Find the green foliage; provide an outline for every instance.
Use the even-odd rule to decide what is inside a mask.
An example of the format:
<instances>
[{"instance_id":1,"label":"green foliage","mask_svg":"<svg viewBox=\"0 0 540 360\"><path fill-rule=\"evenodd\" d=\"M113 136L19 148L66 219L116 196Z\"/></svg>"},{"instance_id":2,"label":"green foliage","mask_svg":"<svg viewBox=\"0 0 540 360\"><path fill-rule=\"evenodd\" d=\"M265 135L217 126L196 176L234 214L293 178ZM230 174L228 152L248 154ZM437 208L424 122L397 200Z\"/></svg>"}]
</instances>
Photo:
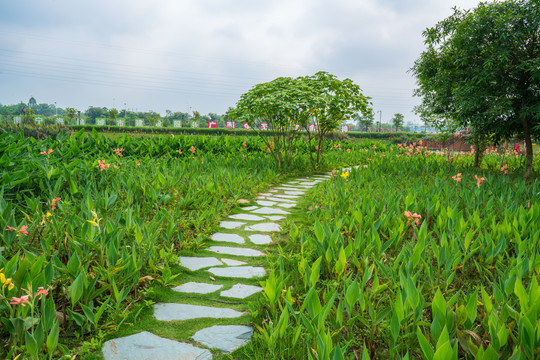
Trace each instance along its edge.
<instances>
[{"instance_id":1,"label":"green foliage","mask_svg":"<svg viewBox=\"0 0 540 360\"><path fill-rule=\"evenodd\" d=\"M278 78L270 82L256 85L252 89L241 96L234 109L229 112L229 116L247 122L253 127L265 122L273 132L271 140L263 138L276 163L283 168L289 166L295 155L295 144L301 135L300 129L305 129L310 150L309 154L314 165L318 165L322 158L323 144L326 134L332 132L345 120L353 118L358 112L368 113L368 98L361 94L360 88L349 79L341 81L334 76L325 72L319 72L312 76L294 78L284 77ZM316 125L315 129L311 128L310 123ZM311 155L314 151L316 158Z\"/></svg>"},{"instance_id":2,"label":"green foliage","mask_svg":"<svg viewBox=\"0 0 540 360\"><path fill-rule=\"evenodd\" d=\"M252 352L246 351L246 359L256 353L267 353L273 359L309 358L324 359L342 358L401 359L449 359L534 358L538 356L539 342L538 312L540 308L540 251L536 243L539 237L540 207L536 199L540 191L540 182L534 178L529 186L518 175L522 160L516 155L487 154L484 170L473 169L471 155L443 155L431 153L422 147L385 147L374 143L367 148L350 152L360 166L317 186L298 213L308 218L289 226L289 233L273 260L273 273L263 285L282 297L274 296L272 302L263 294L252 308L258 322L266 325L256 334ZM281 317L287 317L287 327L279 337ZM512 169L508 175L499 168L505 163Z\"/></svg>"},{"instance_id":3,"label":"green foliage","mask_svg":"<svg viewBox=\"0 0 540 360\"><path fill-rule=\"evenodd\" d=\"M454 124L459 127L471 127L475 140L497 142L516 136L525 139L527 147L525 176L529 176L532 168L533 156L531 139L539 135L537 131L540 120L540 38L537 33L540 26L540 6L537 0L508 0L481 4L472 11L454 10L454 14L424 32L426 48L411 70L418 79L419 88L416 93L424 98L419 109L422 116L444 127Z\"/></svg>"},{"instance_id":4,"label":"green foliage","mask_svg":"<svg viewBox=\"0 0 540 360\"><path fill-rule=\"evenodd\" d=\"M395 113L392 119L393 126L394 124L395 129L399 131L399 130L402 126L404 121L404 115L400 113Z\"/></svg>"}]
</instances>

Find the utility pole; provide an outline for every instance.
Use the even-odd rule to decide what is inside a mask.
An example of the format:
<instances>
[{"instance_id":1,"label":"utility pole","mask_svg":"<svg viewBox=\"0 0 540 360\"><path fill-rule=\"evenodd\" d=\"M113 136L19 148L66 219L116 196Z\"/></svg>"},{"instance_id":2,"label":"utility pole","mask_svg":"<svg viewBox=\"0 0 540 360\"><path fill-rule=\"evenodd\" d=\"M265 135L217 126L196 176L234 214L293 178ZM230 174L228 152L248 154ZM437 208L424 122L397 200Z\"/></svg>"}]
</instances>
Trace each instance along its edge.
<instances>
[{"instance_id":1,"label":"utility pole","mask_svg":"<svg viewBox=\"0 0 540 360\"><path fill-rule=\"evenodd\" d=\"M375 113L379 113L380 115L379 125L378 128L378 132L381 132L381 124L382 116L382 112L383 111L379 110Z\"/></svg>"}]
</instances>

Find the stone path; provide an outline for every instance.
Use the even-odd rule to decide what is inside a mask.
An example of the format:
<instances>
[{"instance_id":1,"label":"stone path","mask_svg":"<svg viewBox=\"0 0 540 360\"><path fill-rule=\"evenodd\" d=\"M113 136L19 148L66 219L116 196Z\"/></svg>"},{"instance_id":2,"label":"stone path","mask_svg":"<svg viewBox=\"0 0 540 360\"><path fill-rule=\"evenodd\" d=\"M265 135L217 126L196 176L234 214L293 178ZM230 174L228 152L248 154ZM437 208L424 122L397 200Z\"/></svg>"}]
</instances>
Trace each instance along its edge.
<instances>
[{"instance_id":1,"label":"stone path","mask_svg":"<svg viewBox=\"0 0 540 360\"><path fill-rule=\"evenodd\" d=\"M180 256L180 265L184 267L199 279L204 278L209 282L188 281L190 276L186 276L186 282L172 289L179 293L201 298L201 303L209 304L205 298L232 302L245 299L263 290L260 286L255 285L266 275L266 271L262 265L265 254L265 246L272 244L272 233L282 230L278 221L282 220L290 213L289 209L296 206L298 199L312 187L330 177L329 175L316 175L311 177L292 180L258 195L255 202L257 206L241 207L242 212L231 216L220 223L220 230L211 236L206 249L192 256ZM107 341L102 348L105 360L142 359L201 360L212 359L212 353L207 349L218 349L223 352L230 353L250 341L254 330L248 325L213 325L194 332L191 337L195 345L163 338L147 332ZM176 321L182 326L181 321L202 318L228 319L246 317L245 323L249 322L248 313L222 306L207 306L173 302L154 304L154 317L160 321ZM248 310L245 303L244 310Z\"/></svg>"}]
</instances>

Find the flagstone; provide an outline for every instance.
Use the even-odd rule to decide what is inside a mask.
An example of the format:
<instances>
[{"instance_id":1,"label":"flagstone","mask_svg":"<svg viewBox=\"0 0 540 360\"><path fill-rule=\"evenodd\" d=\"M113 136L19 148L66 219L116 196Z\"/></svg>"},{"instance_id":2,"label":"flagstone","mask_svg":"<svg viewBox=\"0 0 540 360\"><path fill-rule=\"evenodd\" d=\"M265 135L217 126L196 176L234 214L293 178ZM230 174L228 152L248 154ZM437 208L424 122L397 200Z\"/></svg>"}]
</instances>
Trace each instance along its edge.
<instances>
[{"instance_id":1,"label":"flagstone","mask_svg":"<svg viewBox=\"0 0 540 360\"><path fill-rule=\"evenodd\" d=\"M294 203L281 203L276 206L279 206L285 208L291 208L296 206L296 204Z\"/></svg>"},{"instance_id":2,"label":"flagstone","mask_svg":"<svg viewBox=\"0 0 540 360\"><path fill-rule=\"evenodd\" d=\"M285 215L290 214L289 212L279 209L267 207L262 207L262 208L252 211L253 213L271 215L277 214L281 215Z\"/></svg>"},{"instance_id":3,"label":"flagstone","mask_svg":"<svg viewBox=\"0 0 540 360\"><path fill-rule=\"evenodd\" d=\"M304 192L298 191L287 191L287 190L282 192L286 195L300 195L300 196L304 194Z\"/></svg>"},{"instance_id":4,"label":"flagstone","mask_svg":"<svg viewBox=\"0 0 540 360\"><path fill-rule=\"evenodd\" d=\"M249 240L253 243L259 245L271 244L272 240L271 236L262 234L255 234L249 236Z\"/></svg>"},{"instance_id":5,"label":"flagstone","mask_svg":"<svg viewBox=\"0 0 540 360\"><path fill-rule=\"evenodd\" d=\"M260 208L257 206L251 206L249 207L243 207L242 210L249 211L250 211Z\"/></svg>"},{"instance_id":6,"label":"flagstone","mask_svg":"<svg viewBox=\"0 0 540 360\"><path fill-rule=\"evenodd\" d=\"M160 337L149 332L144 331L140 333L120 338L113 339L106 342L103 345L102 353L105 360L124 360L128 359L133 360L163 359L172 360L212 360L212 353L206 349L201 349L189 344L176 341Z\"/></svg>"},{"instance_id":7,"label":"flagstone","mask_svg":"<svg viewBox=\"0 0 540 360\"><path fill-rule=\"evenodd\" d=\"M220 227L228 229L236 229L240 228L247 223L241 222L225 221L221 221L219 225Z\"/></svg>"},{"instance_id":8,"label":"flagstone","mask_svg":"<svg viewBox=\"0 0 540 360\"><path fill-rule=\"evenodd\" d=\"M285 218L284 216L274 215L276 216L266 216L267 219L268 217L268 219L273 221L277 221L281 220Z\"/></svg>"},{"instance_id":9,"label":"flagstone","mask_svg":"<svg viewBox=\"0 0 540 360\"><path fill-rule=\"evenodd\" d=\"M206 270L214 275L222 277L233 278L255 278L262 277L266 275L266 271L263 267L243 266L239 266L237 267L225 267L211 268Z\"/></svg>"},{"instance_id":10,"label":"flagstone","mask_svg":"<svg viewBox=\"0 0 540 360\"><path fill-rule=\"evenodd\" d=\"M188 268L189 270L194 271L204 268L213 266L224 265L221 261L214 257L185 257L181 256L180 259L179 264L184 267Z\"/></svg>"},{"instance_id":11,"label":"flagstone","mask_svg":"<svg viewBox=\"0 0 540 360\"><path fill-rule=\"evenodd\" d=\"M282 198L272 197L268 197L267 200L269 200L277 202L284 202L295 203L295 200L288 199Z\"/></svg>"},{"instance_id":12,"label":"flagstone","mask_svg":"<svg viewBox=\"0 0 540 360\"><path fill-rule=\"evenodd\" d=\"M221 284L213 284L194 282L189 282L172 288L172 290L179 292L190 293L206 294L214 292L222 288L224 286Z\"/></svg>"},{"instance_id":13,"label":"flagstone","mask_svg":"<svg viewBox=\"0 0 540 360\"><path fill-rule=\"evenodd\" d=\"M230 215L229 217L237 220L241 220L256 221L264 220L264 218L255 215L249 214L237 214L233 215Z\"/></svg>"},{"instance_id":14,"label":"flagstone","mask_svg":"<svg viewBox=\"0 0 540 360\"><path fill-rule=\"evenodd\" d=\"M211 348L217 348L226 353L230 353L241 347L249 342L253 334L253 330L251 327L240 325L214 325L214 326L202 329L197 332L193 335L193 340Z\"/></svg>"},{"instance_id":15,"label":"flagstone","mask_svg":"<svg viewBox=\"0 0 540 360\"><path fill-rule=\"evenodd\" d=\"M245 242L244 238L241 236L237 234L223 233L216 233L211 236L211 240L222 242L230 242L238 244L244 244Z\"/></svg>"},{"instance_id":16,"label":"flagstone","mask_svg":"<svg viewBox=\"0 0 540 360\"><path fill-rule=\"evenodd\" d=\"M230 266L237 266L246 265L247 263L243 261L236 260L223 258L220 260L227 265Z\"/></svg>"},{"instance_id":17,"label":"flagstone","mask_svg":"<svg viewBox=\"0 0 540 360\"><path fill-rule=\"evenodd\" d=\"M251 226L246 226L245 229L247 231L256 231L269 232L273 232L280 231L281 229L280 225L279 225L275 223L258 223L260 224L249 225Z\"/></svg>"},{"instance_id":18,"label":"flagstone","mask_svg":"<svg viewBox=\"0 0 540 360\"><path fill-rule=\"evenodd\" d=\"M255 249L247 248L232 247L220 246L210 246L208 249L209 251L221 254L235 255L240 256L264 256L265 254Z\"/></svg>"},{"instance_id":19,"label":"flagstone","mask_svg":"<svg viewBox=\"0 0 540 360\"><path fill-rule=\"evenodd\" d=\"M258 200L257 203L258 204L262 206L272 206L276 204L276 202L265 200Z\"/></svg>"},{"instance_id":20,"label":"flagstone","mask_svg":"<svg viewBox=\"0 0 540 360\"><path fill-rule=\"evenodd\" d=\"M244 315L244 313L231 309L187 304L169 303L160 303L154 305L154 317L160 321L172 321L193 319L202 318L235 318Z\"/></svg>"},{"instance_id":21,"label":"flagstone","mask_svg":"<svg viewBox=\"0 0 540 360\"><path fill-rule=\"evenodd\" d=\"M298 195L297 195L277 194L274 196L278 198L292 199L296 199L302 197Z\"/></svg>"},{"instance_id":22,"label":"flagstone","mask_svg":"<svg viewBox=\"0 0 540 360\"><path fill-rule=\"evenodd\" d=\"M262 291L263 289L262 287L250 285L242 284L241 283L233 285L232 289L221 291L220 296L224 297L228 297L244 299L254 294Z\"/></svg>"}]
</instances>

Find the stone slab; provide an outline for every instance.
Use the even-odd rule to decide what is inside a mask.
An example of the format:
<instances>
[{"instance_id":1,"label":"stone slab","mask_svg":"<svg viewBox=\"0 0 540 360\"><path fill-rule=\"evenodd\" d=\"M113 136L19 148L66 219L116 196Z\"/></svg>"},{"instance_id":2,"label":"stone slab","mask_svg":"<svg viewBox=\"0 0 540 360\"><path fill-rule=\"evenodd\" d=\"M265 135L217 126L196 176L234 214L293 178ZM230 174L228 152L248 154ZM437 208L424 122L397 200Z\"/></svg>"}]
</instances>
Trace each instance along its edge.
<instances>
[{"instance_id":1,"label":"stone slab","mask_svg":"<svg viewBox=\"0 0 540 360\"><path fill-rule=\"evenodd\" d=\"M231 309L187 304L169 303L160 303L154 305L154 317L160 321L172 321L193 319L202 318L234 318L242 316L244 313Z\"/></svg>"},{"instance_id":2,"label":"stone slab","mask_svg":"<svg viewBox=\"0 0 540 360\"><path fill-rule=\"evenodd\" d=\"M276 202L265 200L258 200L257 203L258 204L262 206L272 206L276 204Z\"/></svg>"},{"instance_id":3,"label":"stone slab","mask_svg":"<svg viewBox=\"0 0 540 360\"><path fill-rule=\"evenodd\" d=\"M263 196L270 196L273 194L269 193L261 193L258 195Z\"/></svg>"},{"instance_id":4,"label":"stone slab","mask_svg":"<svg viewBox=\"0 0 540 360\"><path fill-rule=\"evenodd\" d=\"M220 296L225 297L244 299L254 294L263 291L262 287L250 285L242 284L235 284L231 289L227 290L221 291Z\"/></svg>"},{"instance_id":5,"label":"stone slab","mask_svg":"<svg viewBox=\"0 0 540 360\"><path fill-rule=\"evenodd\" d=\"M278 192L278 190L273 189L269 189L271 190L267 190L272 193Z\"/></svg>"},{"instance_id":6,"label":"stone slab","mask_svg":"<svg viewBox=\"0 0 540 360\"><path fill-rule=\"evenodd\" d=\"M221 233L216 233L211 236L211 240L222 242L230 242L238 244L244 244L245 242L244 238L241 236L237 234Z\"/></svg>"},{"instance_id":7,"label":"stone slab","mask_svg":"<svg viewBox=\"0 0 540 360\"><path fill-rule=\"evenodd\" d=\"M247 231L254 231L269 232L273 232L280 231L281 229L280 225L275 223L258 223L260 224L256 224L245 227L246 232Z\"/></svg>"},{"instance_id":8,"label":"stone slab","mask_svg":"<svg viewBox=\"0 0 540 360\"><path fill-rule=\"evenodd\" d=\"M240 220L257 221L264 220L264 218L262 218L256 215L248 214L237 214L233 215L230 215L229 218Z\"/></svg>"},{"instance_id":9,"label":"stone slab","mask_svg":"<svg viewBox=\"0 0 540 360\"><path fill-rule=\"evenodd\" d=\"M207 294L217 291L224 286L220 284L214 284L194 282L189 282L173 288L171 289L178 292L188 293Z\"/></svg>"},{"instance_id":10,"label":"stone slab","mask_svg":"<svg viewBox=\"0 0 540 360\"><path fill-rule=\"evenodd\" d=\"M305 193L301 191L299 191L286 190L282 192L285 194L288 195L302 195Z\"/></svg>"},{"instance_id":11,"label":"stone slab","mask_svg":"<svg viewBox=\"0 0 540 360\"><path fill-rule=\"evenodd\" d=\"M265 217L272 221L277 221L281 220L285 218L284 216L274 215L275 216L270 215L272 216L267 216Z\"/></svg>"},{"instance_id":12,"label":"stone slab","mask_svg":"<svg viewBox=\"0 0 540 360\"><path fill-rule=\"evenodd\" d=\"M120 338L110 340L104 343L102 351L105 360L142 360L155 359L178 360L212 360L212 353L208 350L198 348L190 344L180 342L163 338L145 331L140 333ZM232 348L233 341L228 341L232 345L226 348Z\"/></svg>"},{"instance_id":13,"label":"stone slab","mask_svg":"<svg viewBox=\"0 0 540 360\"><path fill-rule=\"evenodd\" d=\"M276 189L286 190L301 191L308 191L304 188L303 188L291 185L283 184L279 187L276 187Z\"/></svg>"},{"instance_id":14,"label":"stone slab","mask_svg":"<svg viewBox=\"0 0 540 360\"><path fill-rule=\"evenodd\" d=\"M279 198L292 199L296 199L302 197L299 195L294 195L280 194L276 194L275 197Z\"/></svg>"},{"instance_id":15,"label":"stone slab","mask_svg":"<svg viewBox=\"0 0 540 360\"><path fill-rule=\"evenodd\" d=\"M233 278L255 278L262 277L266 275L266 271L263 267L243 266L239 266L237 267L227 267L211 268L207 270L214 275L222 277Z\"/></svg>"},{"instance_id":16,"label":"stone slab","mask_svg":"<svg viewBox=\"0 0 540 360\"><path fill-rule=\"evenodd\" d=\"M230 266L237 266L246 265L247 263L243 261L236 260L223 258L220 260L227 265Z\"/></svg>"},{"instance_id":17,"label":"stone slab","mask_svg":"<svg viewBox=\"0 0 540 360\"><path fill-rule=\"evenodd\" d=\"M252 211L253 213L269 215L286 215L290 214L289 212L279 209L267 207L262 207L262 208Z\"/></svg>"},{"instance_id":18,"label":"stone slab","mask_svg":"<svg viewBox=\"0 0 540 360\"><path fill-rule=\"evenodd\" d=\"M280 202L284 202L295 203L295 200L288 199L282 198L273 197L269 197L266 199L273 201L275 201L279 203Z\"/></svg>"},{"instance_id":19,"label":"stone slab","mask_svg":"<svg viewBox=\"0 0 540 360\"><path fill-rule=\"evenodd\" d=\"M257 206L251 206L249 207L243 207L242 210L249 211L250 211L260 208Z\"/></svg>"},{"instance_id":20,"label":"stone slab","mask_svg":"<svg viewBox=\"0 0 540 360\"><path fill-rule=\"evenodd\" d=\"M240 256L252 256L250 257L264 256L265 254L255 249L235 247L217 246L210 246L208 249L209 251L221 254L235 255Z\"/></svg>"},{"instance_id":21,"label":"stone slab","mask_svg":"<svg viewBox=\"0 0 540 360\"><path fill-rule=\"evenodd\" d=\"M247 224L242 222L226 221L221 221L219 225L220 227L228 229L236 229L240 228L244 225Z\"/></svg>"},{"instance_id":22,"label":"stone slab","mask_svg":"<svg viewBox=\"0 0 540 360\"><path fill-rule=\"evenodd\" d=\"M210 348L217 348L226 353L232 352L249 342L253 334L253 330L251 327L239 325L217 325L200 330L193 335L193 340L209 347Z\"/></svg>"},{"instance_id":23,"label":"stone slab","mask_svg":"<svg viewBox=\"0 0 540 360\"><path fill-rule=\"evenodd\" d=\"M260 234L249 235L249 240L253 243L259 245L264 245L269 244L272 242L272 238L268 235Z\"/></svg>"},{"instance_id":24,"label":"stone slab","mask_svg":"<svg viewBox=\"0 0 540 360\"><path fill-rule=\"evenodd\" d=\"M180 262L179 260L180 265L187 268L192 271L195 271L200 269L214 266L223 265L223 263L218 259L214 257L180 257Z\"/></svg>"},{"instance_id":25,"label":"stone slab","mask_svg":"<svg viewBox=\"0 0 540 360\"><path fill-rule=\"evenodd\" d=\"M291 208L296 206L296 204L294 203L281 203L277 205L277 206L285 208Z\"/></svg>"}]
</instances>

